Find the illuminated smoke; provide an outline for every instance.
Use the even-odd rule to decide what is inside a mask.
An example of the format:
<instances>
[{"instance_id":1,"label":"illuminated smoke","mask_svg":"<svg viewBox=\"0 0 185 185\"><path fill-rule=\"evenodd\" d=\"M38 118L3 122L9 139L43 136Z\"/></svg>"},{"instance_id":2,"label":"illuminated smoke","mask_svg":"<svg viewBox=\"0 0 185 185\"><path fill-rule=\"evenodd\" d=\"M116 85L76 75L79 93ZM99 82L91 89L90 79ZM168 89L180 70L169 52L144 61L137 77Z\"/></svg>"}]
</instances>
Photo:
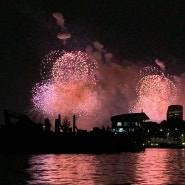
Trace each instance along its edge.
<instances>
[{"instance_id":1,"label":"illuminated smoke","mask_svg":"<svg viewBox=\"0 0 185 185\"><path fill-rule=\"evenodd\" d=\"M90 129L94 126L110 125L110 117L114 115L127 113L130 112L139 112L143 111L150 117L151 121L161 121L166 119L166 112L169 104L178 104L181 88L180 84L185 84L185 75L180 78L168 75L161 70L155 67L146 67L140 70L139 71L141 64L136 64L132 63L126 66L123 66L113 61L113 55L105 50L102 44L97 41L86 47L86 52L76 51L67 52L58 50L51 52L45 56L41 63L41 69L40 73L42 78L42 82L35 85L35 86L32 90L32 102L34 106L34 113L52 119L57 117L59 113L64 116L68 115L71 116L74 114L78 115L78 123L79 128ZM164 67L164 63L160 63L159 61L155 61L160 65ZM185 103L183 99L180 104Z\"/></svg>"},{"instance_id":2,"label":"illuminated smoke","mask_svg":"<svg viewBox=\"0 0 185 185\"><path fill-rule=\"evenodd\" d=\"M67 39L71 37L70 33L60 33L57 35L57 39L58 38L65 41Z\"/></svg>"},{"instance_id":3,"label":"illuminated smoke","mask_svg":"<svg viewBox=\"0 0 185 185\"><path fill-rule=\"evenodd\" d=\"M110 117L116 114L121 114L128 111L128 105L130 100L134 98L134 91L135 83L131 77L136 75L138 71L138 67L135 65L123 67L117 64L112 61L113 55L105 50L101 44L96 41L93 46L87 46L86 52L78 51L67 52L63 51L53 51L46 55L42 61L40 73L42 78L42 82L35 85L32 90L32 101L34 114L44 118L47 117L53 119L57 117L60 112L63 116L76 114L79 115L78 123L81 127L89 129L95 126L110 125Z\"/></svg>"},{"instance_id":4,"label":"illuminated smoke","mask_svg":"<svg viewBox=\"0 0 185 185\"><path fill-rule=\"evenodd\" d=\"M128 66L122 66L119 64L114 62L113 59L113 54L108 52L104 49L104 46L97 41L95 41L92 46L88 45L86 48L86 52L90 55L94 57L98 63L99 77L99 81L98 83L99 85L97 89L98 94L101 101L101 108L98 115L96 117L96 126L106 125L110 125L110 117L114 115L126 113L128 113L128 109L129 103L135 96L135 90L136 83L133 79L133 77L137 75L139 69L137 65L133 64L132 64Z\"/></svg>"},{"instance_id":5,"label":"illuminated smoke","mask_svg":"<svg viewBox=\"0 0 185 185\"><path fill-rule=\"evenodd\" d=\"M149 116L152 121L156 121L158 122L166 119L166 117L167 107L172 104L176 104L179 96L180 90L180 83L172 77L168 75L166 75L161 71L154 67L145 67L140 71L138 84L137 84L136 88L137 98L131 102L130 107L130 112L139 112L143 111Z\"/></svg>"},{"instance_id":6,"label":"illuminated smoke","mask_svg":"<svg viewBox=\"0 0 185 185\"><path fill-rule=\"evenodd\" d=\"M156 58L155 62L160 68L162 71L165 71L165 67L164 62L161 61L157 59Z\"/></svg>"},{"instance_id":7,"label":"illuminated smoke","mask_svg":"<svg viewBox=\"0 0 185 185\"><path fill-rule=\"evenodd\" d=\"M33 99L32 99L34 106L35 111L39 112L42 116L51 118L52 119L56 118L60 112L63 115L73 116L71 115L75 114L79 116L92 116L89 114L92 114L94 110L98 109L99 103L98 97L97 93L82 81L75 82L77 83L62 83L58 82L50 83L46 83L36 84L36 86L32 89L33 95Z\"/></svg>"},{"instance_id":8,"label":"illuminated smoke","mask_svg":"<svg viewBox=\"0 0 185 185\"><path fill-rule=\"evenodd\" d=\"M41 74L43 81L35 85L32 90L32 102L34 107L34 111L40 114L40 116L47 117L53 119L57 117L59 113L66 116L72 116L74 113L78 116L82 116L86 117L89 121L95 118L100 106L101 101L95 88L97 88L98 77L97 62L92 57L85 53L80 51L64 52L54 51L45 56L41 64Z\"/></svg>"},{"instance_id":9,"label":"illuminated smoke","mask_svg":"<svg viewBox=\"0 0 185 185\"><path fill-rule=\"evenodd\" d=\"M71 34L67 32L67 31L64 25L64 19L63 15L59 12L55 12L51 15L56 19L58 26L60 26L61 30L61 31L62 32L57 34L57 38L63 40L65 45L66 38L67 39L71 37Z\"/></svg>"},{"instance_id":10,"label":"illuminated smoke","mask_svg":"<svg viewBox=\"0 0 185 185\"><path fill-rule=\"evenodd\" d=\"M55 19L57 20L57 24L62 28L64 28L64 20L63 15L59 12L55 12L52 14Z\"/></svg>"}]
</instances>

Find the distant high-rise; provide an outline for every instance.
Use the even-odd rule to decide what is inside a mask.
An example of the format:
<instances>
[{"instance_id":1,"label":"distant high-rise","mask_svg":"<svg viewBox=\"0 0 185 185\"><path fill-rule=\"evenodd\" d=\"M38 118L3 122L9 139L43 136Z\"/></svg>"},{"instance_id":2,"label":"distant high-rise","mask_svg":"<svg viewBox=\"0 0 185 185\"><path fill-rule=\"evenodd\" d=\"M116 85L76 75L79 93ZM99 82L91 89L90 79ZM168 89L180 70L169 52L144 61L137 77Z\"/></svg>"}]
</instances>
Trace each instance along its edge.
<instances>
[{"instance_id":1,"label":"distant high-rise","mask_svg":"<svg viewBox=\"0 0 185 185\"><path fill-rule=\"evenodd\" d=\"M168 105L167 116L167 121L176 119L181 120L183 120L183 106L179 105L170 105L169 107Z\"/></svg>"}]
</instances>

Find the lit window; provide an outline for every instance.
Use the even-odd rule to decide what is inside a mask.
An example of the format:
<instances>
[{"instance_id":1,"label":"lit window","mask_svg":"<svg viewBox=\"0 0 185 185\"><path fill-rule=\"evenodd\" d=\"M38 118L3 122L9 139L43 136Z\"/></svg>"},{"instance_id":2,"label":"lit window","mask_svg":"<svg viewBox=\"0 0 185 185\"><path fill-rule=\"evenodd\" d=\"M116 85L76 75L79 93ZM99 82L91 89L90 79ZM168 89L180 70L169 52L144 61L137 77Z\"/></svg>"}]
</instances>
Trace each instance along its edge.
<instances>
[{"instance_id":1,"label":"lit window","mask_svg":"<svg viewBox=\"0 0 185 185\"><path fill-rule=\"evenodd\" d=\"M139 127L137 126L139 126L138 122L135 122L135 126Z\"/></svg>"},{"instance_id":2,"label":"lit window","mask_svg":"<svg viewBox=\"0 0 185 185\"><path fill-rule=\"evenodd\" d=\"M122 126L122 122L117 122L117 126Z\"/></svg>"},{"instance_id":3,"label":"lit window","mask_svg":"<svg viewBox=\"0 0 185 185\"><path fill-rule=\"evenodd\" d=\"M119 127L118 132L126 132L126 130L122 128L120 128Z\"/></svg>"}]
</instances>

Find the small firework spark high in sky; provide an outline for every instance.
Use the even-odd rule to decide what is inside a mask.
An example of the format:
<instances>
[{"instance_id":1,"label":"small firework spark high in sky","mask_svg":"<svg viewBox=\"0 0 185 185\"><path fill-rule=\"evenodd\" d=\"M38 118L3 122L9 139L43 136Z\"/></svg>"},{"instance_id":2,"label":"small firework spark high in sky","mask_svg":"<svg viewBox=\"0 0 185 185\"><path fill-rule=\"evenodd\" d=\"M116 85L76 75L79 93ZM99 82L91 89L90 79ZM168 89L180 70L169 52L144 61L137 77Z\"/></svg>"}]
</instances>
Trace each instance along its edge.
<instances>
[{"instance_id":1,"label":"small firework spark high in sky","mask_svg":"<svg viewBox=\"0 0 185 185\"><path fill-rule=\"evenodd\" d=\"M167 107L172 104L176 104L180 90L179 91L180 86L181 85L176 82L178 81L175 82L173 78L168 75L166 75L161 71L154 67L146 67L141 70L139 76L139 80L136 89L137 98L133 101L131 102L130 107L130 112L139 112L143 111L149 116L152 121L161 121L166 119L166 115Z\"/></svg>"},{"instance_id":2,"label":"small firework spark high in sky","mask_svg":"<svg viewBox=\"0 0 185 185\"><path fill-rule=\"evenodd\" d=\"M80 51L64 52L57 51L53 51L47 55L42 62L41 67L41 74L43 81L35 85L32 90L32 102L34 107L34 111L43 116L52 119L56 118L59 113L66 116L70 116L74 114L81 116L81 115L91 117L96 113L100 105L100 101L98 97L98 94L95 90L96 83L98 82L97 75L98 77L97 62L93 58L85 53Z\"/></svg>"}]
</instances>

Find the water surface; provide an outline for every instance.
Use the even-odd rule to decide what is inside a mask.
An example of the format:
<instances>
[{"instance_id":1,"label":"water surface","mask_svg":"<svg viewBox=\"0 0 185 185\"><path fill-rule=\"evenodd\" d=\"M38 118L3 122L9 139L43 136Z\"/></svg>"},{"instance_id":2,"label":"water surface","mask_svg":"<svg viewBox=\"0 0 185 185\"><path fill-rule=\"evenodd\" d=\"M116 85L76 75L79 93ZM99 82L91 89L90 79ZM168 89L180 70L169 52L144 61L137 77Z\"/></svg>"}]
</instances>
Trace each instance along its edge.
<instances>
[{"instance_id":1,"label":"water surface","mask_svg":"<svg viewBox=\"0 0 185 185\"><path fill-rule=\"evenodd\" d=\"M67 184L82 185L86 184L91 185L101 185L122 184L126 183L135 184L185 184L185 150L181 149L146 149L146 152L136 153L127 152L118 154L101 154L97 155L83 154L55 154L33 155L28 156L22 155L0 155L0 184L12 184L45 185L43 184L50 185Z\"/></svg>"}]
</instances>

